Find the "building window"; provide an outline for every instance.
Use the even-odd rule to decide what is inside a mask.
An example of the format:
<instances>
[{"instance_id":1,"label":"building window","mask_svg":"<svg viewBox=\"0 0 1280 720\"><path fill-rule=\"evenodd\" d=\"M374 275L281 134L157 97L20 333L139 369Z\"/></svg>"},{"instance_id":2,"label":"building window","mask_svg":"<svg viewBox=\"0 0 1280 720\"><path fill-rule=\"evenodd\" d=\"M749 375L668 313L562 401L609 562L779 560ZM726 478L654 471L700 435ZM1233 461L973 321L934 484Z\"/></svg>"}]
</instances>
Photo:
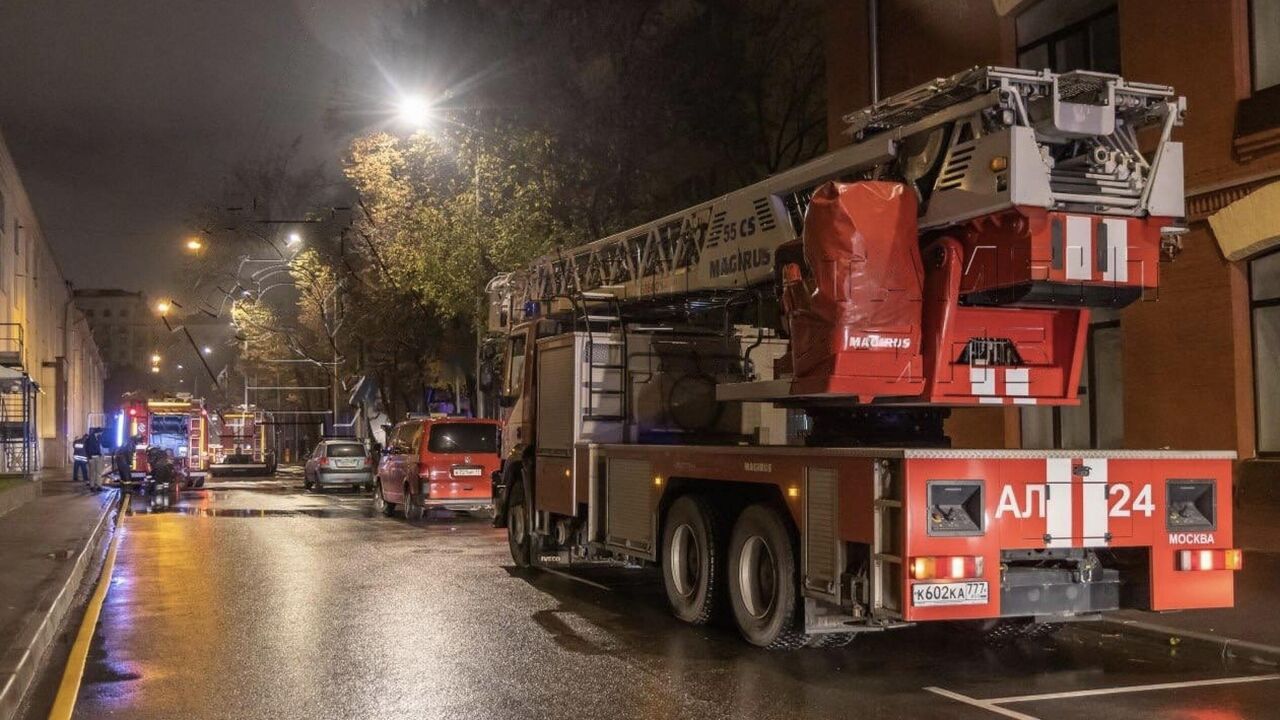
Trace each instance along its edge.
<instances>
[{"instance_id":1,"label":"building window","mask_svg":"<svg viewBox=\"0 0 1280 720\"><path fill-rule=\"evenodd\" d=\"M1260 455L1280 455L1280 268L1280 251L1274 251L1250 262L1250 288L1253 337L1257 448Z\"/></svg>"},{"instance_id":2,"label":"building window","mask_svg":"<svg viewBox=\"0 0 1280 720\"><path fill-rule=\"evenodd\" d=\"M1042 2L1033 5L1015 19L1015 24L1018 46L1018 63L1020 67L1035 70L1050 69L1056 72L1075 70L1088 70L1112 73L1120 73L1120 52L1118 14L1114 1L1082 0Z\"/></svg>"},{"instance_id":3,"label":"building window","mask_svg":"<svg viewBox=\"0 0 1280 720\"><path fill-rule=\"evenodd\" d=\"M1250 0L1251 39L1252 53L1253 87L1254 92L1280 85L1280 0Z\"/></svg>"},{"instance_id":4,"label":"building window","mask_svg":"<svg viewBox=\"0 0 1280 720\"><path fill-rule=\"evenodd\" d=\"M1080 404L1073 406L1039 406L1021 409L1022 447L1032 449L1115 449L1124 447L1122 337L1118 312L1098 309L1092 313L1093 319L1088 330L1084 360L1077 396Z\"/></svg>"}]
</instances>

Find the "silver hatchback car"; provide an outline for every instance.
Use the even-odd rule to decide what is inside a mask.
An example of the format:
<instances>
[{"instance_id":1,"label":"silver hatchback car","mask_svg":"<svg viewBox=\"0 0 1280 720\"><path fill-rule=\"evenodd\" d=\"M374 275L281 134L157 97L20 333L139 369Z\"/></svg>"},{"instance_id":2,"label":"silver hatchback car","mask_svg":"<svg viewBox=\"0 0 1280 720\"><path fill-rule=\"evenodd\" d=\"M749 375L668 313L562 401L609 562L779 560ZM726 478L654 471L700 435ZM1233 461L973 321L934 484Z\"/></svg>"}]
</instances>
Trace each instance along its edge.
<instances>
[{"instance_id":1,"label":"silver hatchback car","mask_svg":"<svg viewBox=\"0 0 1280 720\"><path fill-rule=\"evenodd\" d=\"M359 440L327 439L320 442L308 458L304 468L304 485L307 490L320 491L328 487L348 486L357 491L365 490L372 486L374 474L374 462L365 446Z\"/></svg>"}]
</instances>

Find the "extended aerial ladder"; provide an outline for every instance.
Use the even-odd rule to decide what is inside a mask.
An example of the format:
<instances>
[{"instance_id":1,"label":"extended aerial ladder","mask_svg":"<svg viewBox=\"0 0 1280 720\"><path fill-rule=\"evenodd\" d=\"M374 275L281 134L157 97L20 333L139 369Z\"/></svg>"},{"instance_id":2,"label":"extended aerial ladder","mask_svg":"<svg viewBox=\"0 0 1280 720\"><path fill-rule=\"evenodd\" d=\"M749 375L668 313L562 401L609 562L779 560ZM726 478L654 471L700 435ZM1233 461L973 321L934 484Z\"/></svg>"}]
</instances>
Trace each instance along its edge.
<instances>
[{"instance_id":1,"label":"extended aerial ladder","mask_svg":"<svg viewBox=\"0 0 1280 720\"><path fill-rule=\"evenodd\" d=\"M762 647L793 646L807 639L931 620L1007 620L1024 628L1123 607L1157 610L1229 606L1239 557L1230 532L1231 453L1158 451L950 449L941 421L951 407L1075 404L1091 308L1123 308L1159 287L1159 261L1177 248L1184 212L1181 145L1171 138L1186 105L1171 89L1092 72L1057 73L983 67L925 84L845 117L853 144L738 191L581 247L558 251L490 282L490 330L507 345L503 399L507 412L498 512L519 565L617 560L658 564L676 616L701 623L726 593L742 635Z\"/></svg>"}]
</instances>

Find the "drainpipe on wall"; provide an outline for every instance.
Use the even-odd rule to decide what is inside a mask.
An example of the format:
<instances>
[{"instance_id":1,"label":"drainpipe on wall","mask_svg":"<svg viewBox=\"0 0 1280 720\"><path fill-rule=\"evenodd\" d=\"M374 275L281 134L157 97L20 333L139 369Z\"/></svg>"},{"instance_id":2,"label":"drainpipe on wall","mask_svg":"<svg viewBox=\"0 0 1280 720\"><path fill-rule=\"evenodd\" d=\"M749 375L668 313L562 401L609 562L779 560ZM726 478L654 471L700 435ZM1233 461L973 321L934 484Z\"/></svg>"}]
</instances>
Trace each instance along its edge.
<instances>
[{"instance_id":1,"label":"drainpipe on wall","mask_svg":"<svg viewBox=\"0 0 1280 720\"><path fill-rule=\"evenodd\" d=\"M62 328L63 332L61 352L61 356L56 358L55 381L55 412L56 432L55 445L59 450L60 458L56 467L65 467L71 455L71 417L70 408L71 400L69 391L71 346L70 310L74 300L74 290L72 284L64 281L68 297L64 303Z\"/></svg>"},{"instance_id":2,"label":"drainpipe on wall","mask_svg":"<svg viewBox=\"0 0 1280 720\"><path fill-rule=\"evenodd\" d=\"M867 0L868 50L869 85L872 105L880 100L880 81L879 58L878 29L878 0Z\"/></svg>"}]
</instances>

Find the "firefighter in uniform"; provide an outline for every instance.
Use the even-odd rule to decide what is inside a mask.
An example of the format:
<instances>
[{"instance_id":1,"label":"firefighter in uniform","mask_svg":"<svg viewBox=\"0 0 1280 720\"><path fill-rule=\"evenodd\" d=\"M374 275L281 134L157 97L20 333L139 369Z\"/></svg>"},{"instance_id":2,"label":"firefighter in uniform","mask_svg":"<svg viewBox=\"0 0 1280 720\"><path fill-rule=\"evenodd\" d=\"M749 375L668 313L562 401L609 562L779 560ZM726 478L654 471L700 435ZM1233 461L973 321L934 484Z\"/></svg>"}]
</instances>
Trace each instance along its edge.
<instances>
[{"instance_id":1,"label":"firefighter in uniform","mask_svg":"<svg viewBox=\"0 0 1280 720\"><path fill-rule=\"evenodd\" d=\"M100 436L102 428L90 428L84 447L88 468L88 482L90 490L97 491L102 489L103 460Z\"/></svg>"},{"instance_id":2,"label":"firefighter in uniform","mask_svg":"<svg viewBox=\"0 0 1280 720\"><path fill-rule=\"evenodd\" d=\"M82 476L87 485L90 481L88 466L88 456L86 451L86 447L90 436L86 433L76 438L73 442L73 482L79 481Z\"/></svg>"}]
</instances>

